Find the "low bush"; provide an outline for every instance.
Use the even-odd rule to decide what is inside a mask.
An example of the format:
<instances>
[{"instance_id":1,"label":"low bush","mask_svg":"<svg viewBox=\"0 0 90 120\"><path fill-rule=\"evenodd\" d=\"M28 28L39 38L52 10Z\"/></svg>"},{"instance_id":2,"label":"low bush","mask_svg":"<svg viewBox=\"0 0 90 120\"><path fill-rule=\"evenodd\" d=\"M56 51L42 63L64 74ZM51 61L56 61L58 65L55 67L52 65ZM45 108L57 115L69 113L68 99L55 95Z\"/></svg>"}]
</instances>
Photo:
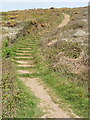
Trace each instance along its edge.
<instances>
[{"instance_id":1,"label":"low bush","mask_svg":"<svg viewBox=\"0 0 90 120\"><path fill-rule=\"evenodd\" d=\"M6 22L6 26L9 27L13 27L17 26L17 22L13 20L9 20L11 21Z\"/></svg>"}]
</instances>

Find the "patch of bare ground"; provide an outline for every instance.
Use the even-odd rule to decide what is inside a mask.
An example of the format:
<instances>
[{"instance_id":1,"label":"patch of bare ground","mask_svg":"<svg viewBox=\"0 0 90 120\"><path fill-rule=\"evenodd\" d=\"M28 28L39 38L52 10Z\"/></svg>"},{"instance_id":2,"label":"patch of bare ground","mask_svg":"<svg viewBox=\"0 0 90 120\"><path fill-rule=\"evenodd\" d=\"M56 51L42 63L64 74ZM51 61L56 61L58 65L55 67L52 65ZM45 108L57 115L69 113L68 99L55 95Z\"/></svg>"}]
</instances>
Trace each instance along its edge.
<instances>
[{"instance_id":1,"label":"patch of bare ground","mask_svg":"<svg viewBox=\"0 0 90 120\"><path fill-rule=\"evenodd\" d=\"M48 46L50 46L56 43L58 40L57 39L53 41L48 43Z\"/></svg>"},{"instance_id":2,"label":"patch of bare ground","mask_svg":"<svg viewBox=\"0 0 90 120\"><path fill-rule=\"evenodd\" d=\"M26 53L30 53L32 51L28 51L24 50L23 51L21 50L17 50L18 53L18 51L21 52Z\"/></svg>"},{"instance_id":3,"label":"patch of bare ground","mask_svg":"<svg viewBox=\"0 0 90 120\"><path fill-rule=\"evenodd\" d=\"M30 55L32 54L26 53L16 53L16 55Z\"/></svg>"},{"instance_id":4,"label":"patch of bare ground","mask_svg":"<svg viewBox=\"0 0 90 120\"><path fill-rule=\"evenodd\" d=\"M64 56L62 52L61 52L55 57L59 57L59 62L55 63L54 66L55 67L56 67L61 64L63 65L67 65L68 66L68 70L73 72L77 74L82 74L86 72L88 72L88 70L86 66L84 65L82 61L85 59L89 59L88 58L89 57L84 55L86 54L82 51L79 57L75 59L74 59ZM86 57L86 58L85 58L85 57Z\"/></svg>"},{"instance_id":5,"label":"patch of bare ground","mask_svg":"<svg viewBox=\"0 0 90 120\"><path fill-rule=\"evenodd\" d=\"M30 65L24 64L20 64L16 66L21 67L34 67L34 65Z\"/></svg>"},{"instance_id":6,"label":"patch of bare ground","mask_svg":"<svg viewBox=\"0 0 90 120\"><path fill-rule=\"evenodd\" d=\"M27 59L28 58L32 59L34 57L28 56L24 57L26 56L19 57L21 56L16 56L15 58L19 59L19 58L23 59L23 58Z\"/></svg>"},{"instance_id":7,"label":"patch of bare ground","mask_svg":"<svg viewBox=\"0 0 90 120\"><path fill-rule=\"evenodd\" d=\"M17 73L20 74L31 74L34 73L27 70L17 70Z\"/></svg>"},{"instance_id":8,"label":"patch of bare ground","mask_svg":"<svg viewBox=\"0 0 90 120\"><path fill-rule=\"evenodd\" d=\"M19 50L31 50L33 48L19 48Z\"/></svg>"},{"instance_id":9,"label":"patch of bare ground","mask_svg":"<svg viewBox=\"0 0 90 120\"><path fill-rule=\"evenodd\" d=\"M15 62L26 65L27 64L28 65L29 64L33 64L33 61L21 61L19 60Z\"/></svg>"},{"instance_id":10,"label":"patch of bare ground","mask_svg":"<svg viewBox=\"0 0 90 120\"><path fill-rule=\"evenodd\" d=\"M70 16L67 14L63 13L64 17L64 18L63 22L59 25L59 28L63 27L68 24L70 20Z\"/></svg>"}]
</instances>

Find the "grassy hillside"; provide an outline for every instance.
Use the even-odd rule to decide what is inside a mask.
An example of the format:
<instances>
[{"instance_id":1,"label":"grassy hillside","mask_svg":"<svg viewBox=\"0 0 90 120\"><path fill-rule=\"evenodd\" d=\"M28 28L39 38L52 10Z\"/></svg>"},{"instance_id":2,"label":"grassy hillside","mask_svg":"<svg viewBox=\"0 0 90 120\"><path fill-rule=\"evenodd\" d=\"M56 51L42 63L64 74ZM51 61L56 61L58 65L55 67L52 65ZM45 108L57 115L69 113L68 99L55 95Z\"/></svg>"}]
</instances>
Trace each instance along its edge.
<instances>
[{"instance_id":1,"label":"grassy hillside","mask_svg":"<svg viewBox=\"0 0 90 120\"><path fill-rule=\"evenodd\" d=\"M16 11L2 12L2 19L1 23L2 27L1 31L3 34L3 117L28 117L26 118L33 117L41 117L42 111L38 107L39 101L33 94L24 84L23 82L17 79L17 75L15 67L15 62L12 62L15 56L16 50L25 43L29 44L31 42L33 43L32 48L33 49L32 54L34 58L36 66L35 70L38 72L32 76L37 76L43 80L46 85L52 89L53 93L55 93L59 100L57 103L64 109L71 109L76 114L81 117L88 117L88 78L87 70L88 66L87 41L87 14L87 8L72 8L74 9L66 8L62 8L60 9L40 9L28 10ZM61 13L65 13L70 15L70 22L65 26L61 28L58 28L59 24L63 21L64 17L65 16ZM54 40L58 40L50 46L48 44ZM25 77L29 76L29 74L23 75ZM64 108L65 104L68 106ZM52 96L53 100L55 98Z\"/></svg>"},{"instance_id":2,"label":"grassy hillside","mask_svg":"<svg viewBox=\"0 0 90 120\"><path fill-rule=\"evenodd\" d=\"M32 92L28 92L31 91L25 86L23 82L18 79L15 67L15 65L12 61L12 59L14 56L15 50L16 52L16 47L15 42L13 45L11 41L5 40L3 43L3 75L2 80L3 84L2 88L3 86L3 92L2 90L3 94L3 101L2 106L3 104L2 112L3 110L3 116L1 117L6 118L15 118L13 117L20 118L29 118L36 117L36 118L40 116L42 113L40 109L38 107L39 99L38 99L34 96Z\"/></svg>"}]
</instances>

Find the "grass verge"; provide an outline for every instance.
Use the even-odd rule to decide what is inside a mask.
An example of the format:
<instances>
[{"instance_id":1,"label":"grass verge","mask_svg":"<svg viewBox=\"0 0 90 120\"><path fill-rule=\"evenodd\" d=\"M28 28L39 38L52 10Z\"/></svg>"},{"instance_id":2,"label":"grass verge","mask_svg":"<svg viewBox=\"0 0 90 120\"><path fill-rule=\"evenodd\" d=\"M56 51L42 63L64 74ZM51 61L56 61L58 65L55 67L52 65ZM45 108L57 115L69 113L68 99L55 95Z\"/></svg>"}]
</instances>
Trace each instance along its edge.
<instances>
[{"instance_id":1,"label":"grass verge","mask_svg":"<svg viewBox=\"0 0 90 120\"><path fill-rule=\"evenodd\" d=\"M17 118L38 118L41 117L39 116L43 114L42 113L41 111L37 106L39 102L39 99L38 99L34 96L30 90L30 88L27 88L25 84L23 83L25 82L20 81L22 80L17 79L18 86L20 90L19 89L19 94L18 98L19 96L19 101L20 101L18 105L19 106L18 111L16 117Z\"/></svg>"}]
</instances>

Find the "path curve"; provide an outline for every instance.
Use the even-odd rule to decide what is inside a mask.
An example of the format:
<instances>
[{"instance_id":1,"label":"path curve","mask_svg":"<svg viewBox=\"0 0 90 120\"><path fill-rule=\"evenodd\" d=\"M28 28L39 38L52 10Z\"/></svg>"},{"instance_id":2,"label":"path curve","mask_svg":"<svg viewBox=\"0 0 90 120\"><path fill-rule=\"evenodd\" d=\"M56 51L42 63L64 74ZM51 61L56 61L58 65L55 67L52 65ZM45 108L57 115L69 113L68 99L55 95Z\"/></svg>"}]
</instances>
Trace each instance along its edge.
<instances>
[{"instance_id":1,"label":"path curve","mask_svg":"<svg viewBox=\"0 0 90 120\"><path fill-rule=\"evenodd\" d=\"M64 17L64 21L63 19L62 23L59 24L58 28L61 28L65 26L69 23L70 19L70 16L68 14L64 13L63 12ZM56 43L58 40L56 40L58 39L54 40L48 43L48 46L50 46Z\"/></svg>"},{"instance_id":2,"label":"path curve","mask_svg":"<svg viewBox=\"0 0 90 120\"><path fill-rule=\"evenodd\" d=\"M64 19L61 24L60 23L58 28L64 27L65 26L69 23L70 19L70 15L69 15L65 13L63 13L64 17Z\"/></svg>"}]
</instances>

